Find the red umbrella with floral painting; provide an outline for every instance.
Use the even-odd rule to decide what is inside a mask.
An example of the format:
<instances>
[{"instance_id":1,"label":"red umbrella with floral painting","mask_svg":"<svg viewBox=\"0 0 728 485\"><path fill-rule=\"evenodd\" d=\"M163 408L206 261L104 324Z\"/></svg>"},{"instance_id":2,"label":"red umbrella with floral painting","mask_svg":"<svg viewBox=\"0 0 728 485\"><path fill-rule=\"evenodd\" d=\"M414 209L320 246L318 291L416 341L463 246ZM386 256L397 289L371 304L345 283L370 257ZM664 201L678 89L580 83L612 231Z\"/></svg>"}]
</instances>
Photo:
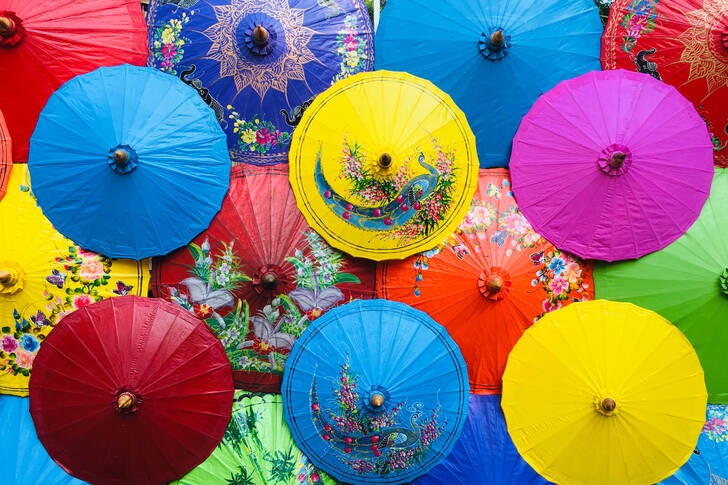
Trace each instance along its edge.
<instances>
[{"instance_id":1,"label":"red umbrella with floral painting","mask_svg":"<svg viewBox=\"0 0 728 485\"><path fill-rule=\"evenodd\" d=\"M332 248L308 226L298 208L289 184L287 166L258 167L243 165L233 168L229 190L221 210L207 229L188 245L159 260L152 274L152 290L154 294L180 304L205 320L222 341L233 367L236 386L253 391L278 392L284 365L293 344L309 323L333 307L358 298L371 298L374 294L375 265L369 261L349 257Z\"/></svg>"}]
</instances>

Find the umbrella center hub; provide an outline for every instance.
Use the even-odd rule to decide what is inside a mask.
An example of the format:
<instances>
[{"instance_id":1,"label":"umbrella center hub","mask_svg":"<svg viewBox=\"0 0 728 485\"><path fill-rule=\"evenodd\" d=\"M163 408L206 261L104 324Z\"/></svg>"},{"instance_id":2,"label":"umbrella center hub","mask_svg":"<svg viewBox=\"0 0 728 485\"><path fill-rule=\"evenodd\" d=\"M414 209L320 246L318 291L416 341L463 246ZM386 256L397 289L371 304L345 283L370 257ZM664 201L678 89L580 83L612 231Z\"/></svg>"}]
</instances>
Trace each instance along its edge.
<instances>
[{"instance_id":1,"label":"umbrella center hub","mask_svg":"<svg viewBox=\"0 0 728 485\"><path fill-rule=\"evenodd\" d=\"M484 57L492 61L498 61L503 59L508 53L511 43L511 37L505 33L502 27L492 27L487 30L487 32L482 32L479 41L479 47L481 54Z\"/></svg>"},{"instance_id":2,"label":"umbrella center hub","mask_svg":"<svg viewBox=\"0 0 728 485\"><path fill-rule=\"evenodd\" d=\"M138 164L138 157L135 150L128 145L118 145L110 149L107 156L110 168L119 174L124 175L128 174L134 170Z\"/></svg>"},{"instance_id":3,"label":"umbrella center hub","mask_svg":"<svg viewBox=\"0 0 728 485\"><path fill-rule=\"evenodd\" d=\"M118 413L126 415L137 413L142 402L141 396L129 390L121 390L115 396L113 404L114 408Z\"/></svg>"},{"instance_id":4,"label":"umbrella center hub","mask_svg":"<svg viewBox=\"0 0 728 485\"><path fill-rule=\"evenodd\" d=\"M382 413L387 409L390 396L388 391L381 386L373 386L367 394L363 398L364 402L364 406L369 412L376 413Z\"/></svg>"},{"instance_id":5,"label":"umbrella center hub","mask_svg":"<svg viewBox=\"0 0 728 485\"><path fill-rule=\"evenodd\" d=\"M728 297L728 268L727 268L720 274L719 279L720 290L722 294Z\"/></svg>"},{"instance_id":6,"label":"umbrella center hub","mask_svg":"<svg viewBox=\"0 0 728 485\"><path fill-rule=\"evenodd\" d=\"M619 411L619 407L615 399L611 397L596 396L594 401L594 405L597 412L602 415L606 417L612 417L616 415Z\"/></svg>"},{"instance_id":7,"label":"umbrella center hub","mask_svg":"<svg viewBox=\"0 0 728 485\"><path fill-rule=\"evenodd\" d=\"M491 267L483 270L478 280L478 288L481 294L487 299L493 301L501 300L509 293L511 285L511 278L509 274L505 269L498 267Z\"/></svg>"},{"instance_id":8,"label":"umbrella center hub","mask_svg":"<svg viewBox=\"0 0 728 485\"><path fill-rule=\"evenodd\" d=\"M0 294L12 294L22 290L24 281L24 269L18 264L11 261L0 261Z\"/></svg>"},{"instance_id":9,"label":"umbrella center hub","mask_svg":"<svg viewBox=\"0 0 728 485\"><path fill-rule=\"evenodd\" d=\"M25 31L22 21L13 11L0 11L0 46L5 47L13 47L19 44L24 37Z\"/></svg>"},{"instance_id":10,"label":"umbrella center hub","mask_svg":"<svg viewBox=\"0 0 728 485\"><path fill-rule=\"evenodd\" d=\"M291 284L280 266L269 264L260 267L253 277L252 282L254 288L257 293L263 296L270 297L276 296L282 293L287 293Z\"/></svg>"},{"instance_id":11,"label":"umbrella center hub","mask_svg":"<svg viewBox=\"0 0 728 485\"><path fill-rule=\"evenodd\" d=\"M630 150L627 146L620 144L613 144L601 150L598 160L598 166L603 173L610 176L620 176L626 174L629 170L632 163L632 154Z\"/></svg>"},{"instance_id":12,"label":"umbrella center hub","mask_svg":"<svg viewBox=\"0 0 728 485\"><path fill-rule=\"evenodd\" d=\"M251 54L259 58L276 58L282 53L282 47L285 43L284 35L284 31L278 20L268 15L259 12L250 15L241 20L236 30L238 49L242 54Z\"/></svg>"}]
</instances>

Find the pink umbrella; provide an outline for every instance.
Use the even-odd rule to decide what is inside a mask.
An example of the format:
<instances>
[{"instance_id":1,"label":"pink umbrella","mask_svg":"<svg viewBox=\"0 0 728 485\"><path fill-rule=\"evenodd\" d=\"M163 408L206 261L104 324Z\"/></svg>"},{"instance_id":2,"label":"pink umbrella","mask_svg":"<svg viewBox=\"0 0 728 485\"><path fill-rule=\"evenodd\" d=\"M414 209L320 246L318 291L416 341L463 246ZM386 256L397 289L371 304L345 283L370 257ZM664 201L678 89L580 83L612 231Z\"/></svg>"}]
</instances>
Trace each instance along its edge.
<instances>
[{"instance_id":1,"label":"pink umbrella","mask_svg":"<svg viewBox=\"0 0 728 485\"><path fill-rule=\"evenodd\" d=\"M593 72L562 82L541 97L524 118L514 140L510 162L513 190L520 209L535 230L557 247L586 259L616 260L636 258L663 248L684 234L697 218L709 194L714 171L712 145L706 125L689 101L674 88L642 73L614 70Z\"/></svg>"}]
</instances>

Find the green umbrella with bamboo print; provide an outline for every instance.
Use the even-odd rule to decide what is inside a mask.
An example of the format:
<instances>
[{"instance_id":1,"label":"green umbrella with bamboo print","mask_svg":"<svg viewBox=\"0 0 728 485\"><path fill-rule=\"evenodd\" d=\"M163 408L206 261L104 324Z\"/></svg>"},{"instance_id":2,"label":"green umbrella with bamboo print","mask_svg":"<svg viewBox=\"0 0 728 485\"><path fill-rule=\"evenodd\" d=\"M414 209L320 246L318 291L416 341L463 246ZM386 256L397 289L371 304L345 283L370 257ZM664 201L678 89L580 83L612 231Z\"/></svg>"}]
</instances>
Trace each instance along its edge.
<instances>
[{"instance_id":1,"label":"green umbrella with bamboo print","mask_svg":"<svg viewBox=\"0 0 728 485\"><path fill-rule=\"evenodd\" d=\"M236 391L233 406L232 416L222 440L207 460L172 485L334 485L336 481L324 473L316 469L296 445L284 420L282 399L280 395L268 394L251 394L244 391Z\"/></svg>"},{"instance_id":2,"label":"green umbrella with bamboo print","mask_svg":"<svg viewBox=\"0 0 728 485\"><path fill-rule=\"evenodd\" d=\"M728 169L716 169L710 195L698 219L684 236L665 248L636 260L612 264L597 265L594 270L596 298L617 301L628 301L640 306L656 311L676 325L692 343L704 368L710 403L728 404L728 374L725 370L725 354L728 347L728 242Z\"/></svg>"}]
</instances>

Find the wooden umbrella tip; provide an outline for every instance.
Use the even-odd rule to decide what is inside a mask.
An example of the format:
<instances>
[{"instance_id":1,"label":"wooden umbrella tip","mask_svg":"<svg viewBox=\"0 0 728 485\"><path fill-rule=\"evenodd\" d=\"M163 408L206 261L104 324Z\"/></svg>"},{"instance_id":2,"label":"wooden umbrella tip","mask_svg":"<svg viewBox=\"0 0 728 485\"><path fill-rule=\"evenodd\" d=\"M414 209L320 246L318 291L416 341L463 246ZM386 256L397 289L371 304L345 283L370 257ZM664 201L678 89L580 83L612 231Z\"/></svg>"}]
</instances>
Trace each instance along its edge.
<instances>
[{"instance_id":1,"label":"wooden umbrella tip","mask_svg":"<svg viewBox=\"0 0 728 485\"><path fill-rule=\"evenodd\" d=\"M613 399L609 398L606 398L602 401L601 406L604 411L609 412L614 411L616 408L616 403Z\"/></svg>"},{"instance_id":2,"label":"wooden umbrella tip","mask_svg":"<svg viewBox=\"0 0 728 485\"><path fill-rule=\"evenodd\" d=\"M386 153L383 153L379 158L378 162L380 167L386 169L390 167L392 162L392 158L390 154Z\"/></svg>"},{"instance_id":3,"label":"wooden umbrella tip","mask_svg":"<svg viewBox=\"0 0 728 485\"><path fill-rule=\"evenodd\" d=\"M379 407L383 405L384 399L382 395L377 393L371 396L370 401L371 405L375 407Z\"/></svg>"},{"instance_id":4,"label":"wooden umbrella tip","mask_svg":"<svg viewBox=\"0 0 728 485\"><path fill-rule=\"evenodd\" d=\"M491 36L491 43L495 45L499 45L503 43L504 41L504 36L503 31L499 29L499 30L495 31Z\"/></svg>"}]
</instances>

